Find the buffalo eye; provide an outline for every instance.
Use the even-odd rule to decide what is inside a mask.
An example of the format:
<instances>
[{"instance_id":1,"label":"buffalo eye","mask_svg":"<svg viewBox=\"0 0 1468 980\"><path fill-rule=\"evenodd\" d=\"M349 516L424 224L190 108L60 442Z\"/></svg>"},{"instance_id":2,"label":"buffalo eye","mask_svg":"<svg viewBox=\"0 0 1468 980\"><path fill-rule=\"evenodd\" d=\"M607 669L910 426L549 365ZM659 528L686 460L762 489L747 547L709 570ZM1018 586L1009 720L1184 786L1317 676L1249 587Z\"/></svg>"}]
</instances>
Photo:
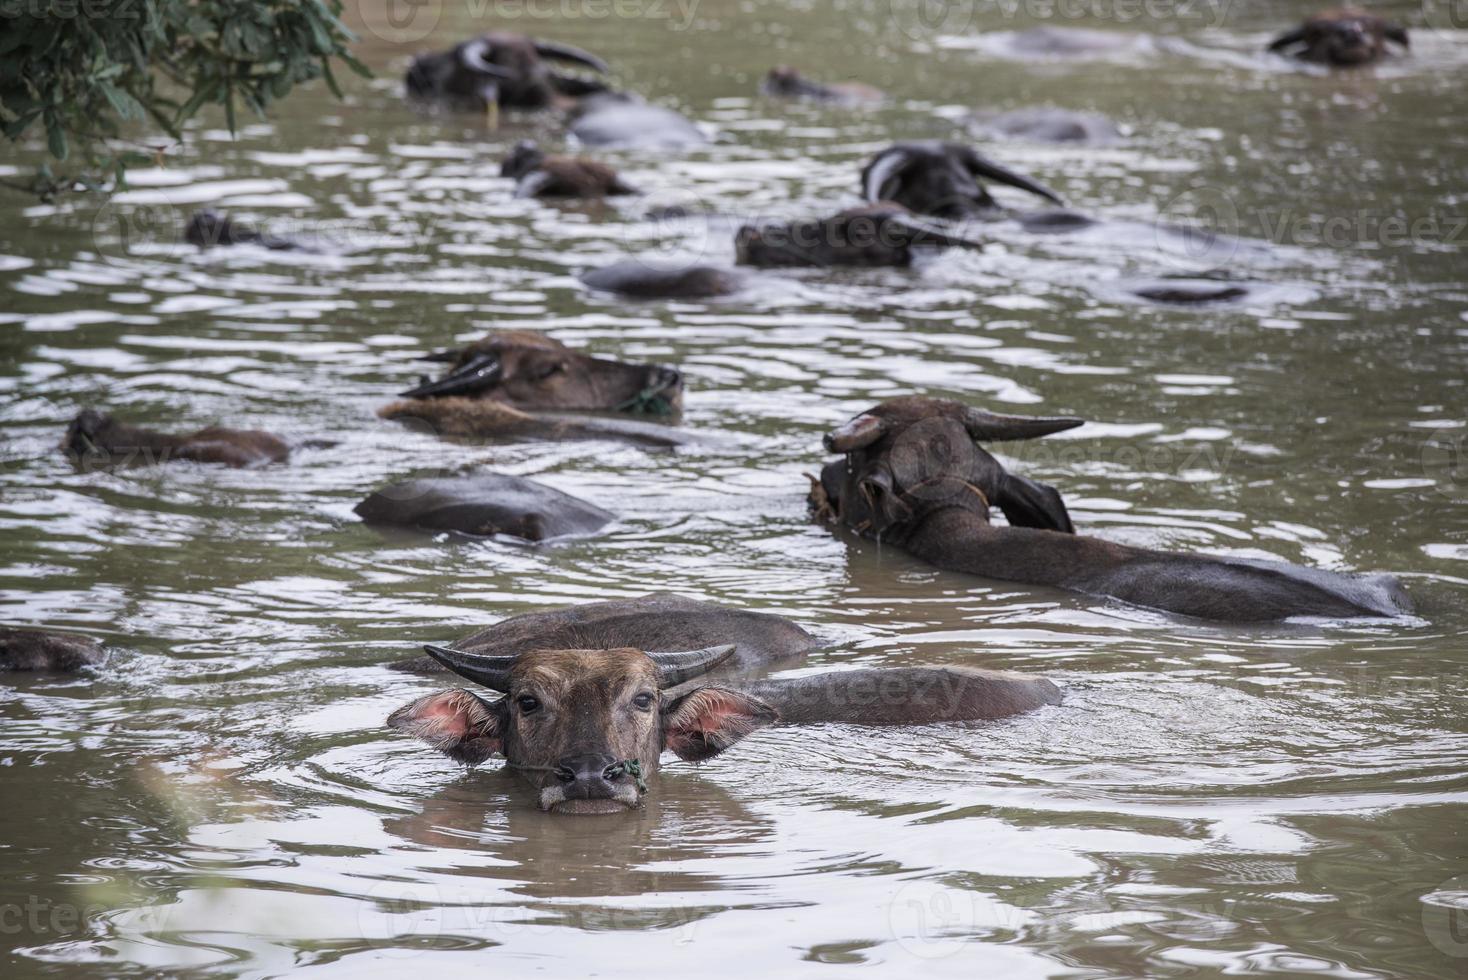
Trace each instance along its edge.
<instances>
[{"instance_id":1,"label":"buffalo eye","mask_svg":"<svg viewBox=\"0 0 1468 980\"><path fill-rule=\"evenodd\" d=\"M651 692L644 692L639 694L634 698L632 703L638 710L645 711L650 710L654 703L655 697Z\"/></svg>"},{"instance_id":2,"label":"buffalo eye","mask_svg":"<svg viewBox=\"0 0 1468 980\"><path fill-rule=\"evenodd\" d=\"M558 361L541 366L533 372L532 381L544 381L564 370L564 365Z\"/></svg>"},{"instance_id":3,"label":"buffalo eye","mask_svg":"<svg viewBox=\"0 0 1468 980\"><path fill-rule=\"evenodd\" d=\"M522 713L527 715L535 712L541 707L541 703L539 699L531 695L522 695L516 698L516 703Z\"/></svg>"}]
</instances>

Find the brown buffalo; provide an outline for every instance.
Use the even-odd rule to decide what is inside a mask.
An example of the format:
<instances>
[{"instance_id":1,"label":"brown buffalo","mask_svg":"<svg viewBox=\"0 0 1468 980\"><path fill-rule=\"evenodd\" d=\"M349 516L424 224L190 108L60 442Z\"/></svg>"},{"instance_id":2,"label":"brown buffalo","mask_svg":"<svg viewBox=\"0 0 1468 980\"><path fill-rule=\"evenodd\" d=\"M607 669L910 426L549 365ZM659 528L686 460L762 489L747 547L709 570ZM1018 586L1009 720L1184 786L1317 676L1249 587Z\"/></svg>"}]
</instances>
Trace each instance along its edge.
<instances>
[{"instance_id":1,"label":"brown buffalo","mask_svg":"<svg viewBox=\"0 0 1468 980\"><path fill-rule=\"evenodd\" d=\"M446 361L452 365L447 374L434 381L425 381L402 395L410 399L425 399L454 397L490 401L526 411L618 411L663 416L674 415L682 406L683 381L679 371L667 365L630 363L587 355L533 330L497 331L467 346L430 355L429 360Z\"/></svg>"},{"instance_id":2,"label":"brown buffalo","mask_svg":"<svg viewBox=\"0 0 1468 980\"><path fill-rule=\"evenodd\" d=\"M930 140L896 143L874 156L861 172L861 192L868 202L896 202L916 213L957 220L995 210L999 206L977 178L983 177L1030 192L1058 204L1063 202L1053 191L1029 178L1001 166L963 144Z\"/></svg>"},{"instance_id":3,"label":"brown buffalo","mask_svg":"<svg viewBox=\"0 0 1468 980\"><path fill-rule=\"evenodd\" d=\"M506 535L534 542L594 532L614 519L613 515L599 507L550 487L518 476L490 473L402 481L378 489L353 509L368 524L405 526L434 531L453 531L476 536Z\"/></svg>"},{"instance_id":4,"label":"brown buffalo","mask_svg":"<svg viewBox=\"0 0 1468 980\"><path fill-rule=\"evenodd\" d=\"M880 103L886 99L885 94L877 88L858 82L820 83L807 78L797 68L782 65L771 69L764 79L760 89L763 94L780 97L851 106Z\"/></svg>"},{"instance_id":5,"label":"brown buffalo","mask_svg":"<svg viewBox=\"0 0 1468 980\"><path fill-rule=\"evenodd\" d=\"M1406 28L1360 9L1347 7L1318 13L1296 28L1275 39L1269 46L1269 50L1304 61L1336 67L1353 67L1374 63L1389 53L1388 41L1408 49L1409 41Z\"/></svg>"},{"instance_id":6,"label":"brown buffalo","mask_svg":"<svg viewBox=\"0 0 1468 980\"><path fill-rule=\"evenodd\" d=\"M72 672L85 667L100 665L106 658L102 645L88 637L46 630L19 628L0 628L0 671L27 671Z\"/></svg>"},{"instance_id":7,"label":"brown buffalo","mask_svg":"<svg viewBox=\"0 0 1468 980\"><path fill-rule=\"evenodd\" d=\"M604 73L609 69L599 57L572 46L507 32L491 32L458 44L453 49L416 56L404 78L409 97L463 111L483 111L491 105L513 108L537 109L565 105L576 97L605 89L595 81L554 73L546 62L568 63Z\"/></svg>"},{"instance_id":8,"label":"brown buffalo","mask_svg":"<svg viewBox=\"0 0 1468 980\"><path fill-rule=\"evenodd\" d=\"M702 265L652 264L633 259L622 261L583 273L580 278L583 283L592 289L640 299L700 299L724 296L737 292L743 285L743 278L731 269Z\"/></svg>"},{"instance_id":9,"label":"brown buffalo","mask_svg":"<svg viewBox=\"0 0 1468 980\"><path fill-rule=\"evenodd\" d=\"M1301 616L1338 618L1400 615L1411 611L1411 603L1395 579L1387 575L1351 576L1277 562L1173 553L1127 546L1076 534L1063 500L1054 488L1011 474L977 442L1034 438L1080 425L1080 419L1006 417L939 398L905 397L887 401L849 421L826 437L826 448L845 457L826 466L812 488L812 504L819 517L907 551L939 567L1004 580L1060 587L1196 617L1235 622L1268 621ZM989 511L997 505L1010 526L992 526Z\"/></svg>"},{"instance_id":10,"label":"brown buffalo","mask_svg":"<svg viewBox=\"0 0 1468 980\"><path fill-rule=\"evenodd\" d=\"M536 790L541 809L573 813L610 813L637 806L665 747L686 761L710 759L752 732L777 721L776 711L756 698L726 688L702 687L673 698L663 691L697 677L733 654L732 646L687 652L649 654L630 648L607 650L539 650L516 657L471 654L440 647L427 647L430 654L457 673L504 696L491 702L463 689L444 690L415 700L389 716L389 726L422 739L459 762L477 765L497 753Z\"/></svg>"},{"instance_id":11,"label":"brown buffalo","mask_svg":"<svg viewBox=\"0 0 1468 980\"><path fill-rule=\"evenodd\" d=\"M953 247L980 250L981 243L950 234L919 218L897 203L885 202L848 209L830 218L810 221L741 226L736 236L736 260L739 264L763 267L909 266L916 251Z\"/></svg>"},{"instance_id":12,"label":"brown buffalo","mask_svg":"<svg viewBox=\"0 0 1468 980\"><path fill-rule=\"evenodd\" d=\"M258 430L243 430L212 426L187 435L164 433L119 422L109 415L89 409L80 413L71 423L61 444L63 451L79 465L88 469L113 465L157 464L177 460L222 464L233 467L258 466L285 460L291 452L291 444L273 434Z\"/></svg>"},{"instance_id":13,"label":"brown buffalo","mask_svg":"<svg viewBox=\"0 0 1468 980\"><path fill-rule=\"evenodd\" d=\"M526 140L516 144L511 153L502 163L501 176L516 179L516 197L559 198L597 198L638 193L637 189L624 181L610 165L583 157L547 156L534 142Z\"/></svg>"}]
</instances>

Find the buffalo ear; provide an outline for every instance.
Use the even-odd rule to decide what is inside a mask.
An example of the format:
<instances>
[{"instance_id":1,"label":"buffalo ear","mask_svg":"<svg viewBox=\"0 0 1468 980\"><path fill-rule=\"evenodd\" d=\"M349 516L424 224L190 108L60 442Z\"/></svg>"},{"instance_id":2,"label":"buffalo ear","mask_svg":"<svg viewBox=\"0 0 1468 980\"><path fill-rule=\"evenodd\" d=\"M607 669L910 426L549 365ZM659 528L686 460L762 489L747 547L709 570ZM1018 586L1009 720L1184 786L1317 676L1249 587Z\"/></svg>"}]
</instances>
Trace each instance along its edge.
<instances>
[{"instance_id":1,"label":"buffalo ear","mask_svg":"<svg viewBox=\"0 0 1468 980\"><path fill-rule=\"evenodd\" d=\"M1000 508L1011 526L1036 528L1074 534L1074 527L1061 494L1053 486L1006 473L992 502Z\"/></svg>"},{"instance_id":2,"label":"buffalo ear","mask_svg":"<svg viewBox=\"0 0 1468 980\"><path fill-rule=\"evenodd\" d=\"M464 689L448 689L422 697L393 712L386 721L389 727L422 740L457 761L469 765L481 764L495 753L503 751L503 710L500 702L489 703Z\"/></svg>"},{"instance_id":3,"label":"buffalo ear","mask_svg":"<svg viewBox=\"0 0 1468 980\"><path fill-rule=\"evenodd\" d=\"M774 723L779 719L778 711L764 702L744 693L717 687L700 687L665 705L662 714L664 745L685 761L701 761L717 755L750 733Z\"/></svg>"}]
</instances>

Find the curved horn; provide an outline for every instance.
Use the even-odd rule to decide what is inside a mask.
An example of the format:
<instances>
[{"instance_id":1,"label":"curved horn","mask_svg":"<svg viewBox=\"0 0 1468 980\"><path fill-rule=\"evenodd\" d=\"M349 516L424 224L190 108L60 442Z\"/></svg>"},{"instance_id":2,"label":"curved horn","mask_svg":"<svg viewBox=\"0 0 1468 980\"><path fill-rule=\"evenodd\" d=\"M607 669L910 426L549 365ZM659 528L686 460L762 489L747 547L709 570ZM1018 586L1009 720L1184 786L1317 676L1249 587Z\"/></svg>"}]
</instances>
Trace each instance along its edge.
<instances>
[{"instance_id":1,"label":"curved horn","mask_svg":"<svg viewBox=\"0 0 1468 980\"><path fill-rule=\"evenodd\" d=\"M913 155L907 150L900 147L892 147L878 155L868 166L864 172L862 192L866 200L875 202L888 199L891 195L887 193L888 187L913 161Z\"/></svg>"},{"instance_id":2,"label":"curved horn","mask_svg":"<svg viewBox=\"0 0 1468 980\"><path fill-rule=\"evenodd\" d=\"M988 159L969 147L963 147L961 159L964 165L972 174L988 178L1000 183L1021 189L1045 198L1056 204L1063 204L1062 200L1055 192L1033 180L1001 166Z\"/></svg>"},{"instance_id":3,"label":"curved horn","mask_svg":"<svg viewBox=\"0 0 1468 980\"><path fill-rule=\"evenodd\" d=\"M1384 35L1387 39L1400 45L1404 48L1410 48L1410 43L1407 31L1404 27L1393 22L1387 22L1383 28Z\"/></svg>"},{"instance_id":4,"label":"curved horn","mask_svg":"<svg viewBox=\"0 0 1468 980\"><path fill-rule=\"evenodd\" d=\"M732 656L736 649L735 645L729 644L691 651L652 653L647 654L659 669L659 688L663 689L675 686L704 674Z\"/></svg>"},{"instance_id":5,"label":"curved horn","mask_svg":"<svg viewBox=\"0 0 1468 980\"><path fill-rule=\"evenodd\" d=\"M500 655L494 656L474 654L445 647L429 644L423 647L431 658L454 673L499 693L509 693L509 670L517 658L513 655Z\"/></svg>"},{"instance_id":6,"label":"curved horn","mask_svg":"<svg viewBox=\"0 0 1468 980\"><path fill-rule=\"evenodd\" d=\"M895 214L885 218L889 225L902 231L905 235L910 236L904 244L913 247L950 247L983 250L983 243L974 240L951 234L935 225L908 214Z\"/></svg>"},{"instance_id":7,"label":"curved horn","mask_svg":"<svg viewBox=\"0 0 1468 980\"><path fill-rule=\"evenodd\" d=\"M850 420L824 437L823 444L830 453L848 453L865 447L876 441L886 431L887 425L883 419L867 413L863 413Z\"/></svg>"},{"instance_id":8,"label":"curved horn","mask_svg":"<svg viewBox=\"0 0 1468 980\"><path fill-rule=\"evenodd\" d=\"M1303 41L1305 37L1305 31L1303 27L1296 27L1277 38L1268 45L1268 50L1277 52Z\"/></svg>"},{"instance_id":9,"label":"curved horn","mask_svg":"<svg viewBox=\"0 0 1468 980\"><path fill-rule=\"evenodd\" d=\"M538 40L534 42L537 54L546 59L577 63L603 74L609 72L609 66L600 58L580 48L556 42Z\"/></svg>"},{"instance_id":10,"label":"curved horn","mask_svg":"<svg viewBox=\"0 0 1468 980\"><path fill-rule=\"evenodd\" d=\"M1004 441L1036 438L1077 427L1085 423L1083 419L1067 417L1032 417L996 414L983 409L966 407L963 414L964 427L976 441Z\"/></svg>"},{"instance_id":11,"label":"curved horn","mask_svg":"<svg viewBox=\"0 0 1468 980\"><path fill-rule=\"evenodd\" d=\"M458 51L458 57L461 65L468 70L498 78L508 79L516 77L515 73L490 61L492 46L486 38L477 38L460 44Z\"/></svg>"},{"instance_id":12,"label":"curved horn","mask_svg":"<svg viewBox=\"0 0 1468 980\"><path fill-rule=\"evenodd\" d=\"M428 382L401 393L402 397L418 398L462 396L476 393L497 385L503 372L502 365L497 355L481 354L436 381Z\"/></svg>"}]
</instances>

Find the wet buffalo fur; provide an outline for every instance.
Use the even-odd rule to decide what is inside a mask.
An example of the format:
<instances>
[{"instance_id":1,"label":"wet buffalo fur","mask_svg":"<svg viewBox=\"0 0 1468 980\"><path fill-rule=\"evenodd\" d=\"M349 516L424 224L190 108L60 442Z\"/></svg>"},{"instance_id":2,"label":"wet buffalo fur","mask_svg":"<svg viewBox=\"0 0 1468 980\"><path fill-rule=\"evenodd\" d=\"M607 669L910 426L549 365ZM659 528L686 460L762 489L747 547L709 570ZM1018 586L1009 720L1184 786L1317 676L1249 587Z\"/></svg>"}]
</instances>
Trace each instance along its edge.
<instances>
[{"instance_id":1,"label":"wet buffalo fur","mask_svg":"<svg viewBox=\"0 0 1468 980\"><path fill-rule=\"evenodd\" d=\"M771 69L761 85L761 93L772 96L854 106L865 103L879 103L885 99L885 94L877 88L858 82L821 83L807 78L796 68L781 65Z\"/></svg>"},{"instance_id":2,"label":"wet buffalo fur","mask_svg":"<svg viewBox=\"0 0 1468 980\"><path fill-rule=\"evenodd\" d=\"M116 465L148 465L180 460L240 467L257 466L284 461L291 452L290 444L273 434L258 430L242 430L213 426L185 435L164 433L123 423L108 415L89 409L80 413L70 424L61 444L62 450L78 465L88 469Z\"/></svg>"},{"instance_id":3,"label":"wet buffalo fur","mask_svg":"<svg viewBox=\"0 0 1468 980\"><path fill-rule=\"evenodd\" d=\"M736 259L739 264L765 267L908 266L917 251L954 247L976 250L983 248L979 242L953 235L918 217L899 204L884 202L848 209L828 219L782 224L744 225L736 235Z\"/></svg>"},{"instance_id":4,"label":"wet buffalo fur","mask_svg":"<svg viewBox=\"0 0 1468 980\"><path fill-rule=\"evenodd\" d=\"M1076 535L1062 499L1054 488L1011 474L977 442L1034 437L1081 424L1075 419L1028 419L994 415L949 400L911 397L889 400L850 421L827 437L827 448L845 455L827 466L812 487L811 504L817 516L906 551L941 568L1004 580L1061 587L1190 616L1232 622L1270 621L1303 616L1336 618L1400 615L1411 611L1411 601L1391 576L1351 576L1275 562L1163 552ZM990 509L998 506L1010 526L991 525Z\"/></svg>"},{"instance_id":5,"label":"wet buffalo fur","mask_svg":"<svg viewBox=\"0 0 1468 980\"><path fill-rule=\"evenodd\" d=\"M0 627L0 671L74 672L85 667L101 665L107 658L101 644L88 637L45 630Z\"/></svg>"},{"instance_id":6,"label":"wet buffalo fur","mask_svg":"<svg viewBox=\"0 0 1468 980\"><path fill-rule=\"evenodd\" d=\"M420 55L414 59L404 79L409 98L459 111L483 111L490 105L521 109L537 109L568 106L578 97L604 91L606 87L591 79L558 74L548 66L553 62L578 66L599 73L607 72L607 65L593 54L568 45L508 32L491 32L455 45L453 49Z\"/></svg>"},{"instance_id":7,"label":"wet buffalo fur","mask_svg":"<svg viewBox=\"0 0 1468 980\"><path fill-rule=\"evenodd\" d=\"M451 363L448 373L436 380L424 379L418 386L402 393L406 398L423 399L468 398L498 402L522 410L617 411L658 416L673 416L681 408L683 387L681 373L665 365L629 363L587 355L538 332L526 330L497 331L463 347L430 354L427 360Z\"/></svg>"},{"instance_id":8,"label":"wet buffalo fur","mask_svg":"<svg viewBox=\"0 0 1468 980\"><path fill-rule=\"evenodd\" d=\"M517 180L516 196L543 198L597 198L638 193L637 189L624 181L610 165L583 157L547 156L532 141L520 141L502 163L500 175Z\"/></svg>"},{"instance_id":9,"label":"wet buffalo fur","mask_svg":"<svg viewBox=\"0 0 1468 980\"><path fill-rule=\"evenodd\" d=\"M667 651L735 644L735 654L719 668L734 672L799 657L821 645L803 628L783 618L660 592L633 598L588 603L555 610L531 612L509 618L454 642L455 649L490 655L516 655L537 648L596 648L633 647L649 651ZM444 668L427 656L394 663L393 669L425 673L440 673Z\"/></svg>"},{"instance_id":10,"label":"wet buffalo fur","mask_svg":"<svg viewBox=\"0 0 1468 980\"><path fill-rule=\"evenodd\" d=\"M1348 7L1324 11L1308 19L1298 27L1276 38L1269 46L1269 50L1307 62L1337 67L1355 67L1374 63L1389 55L1391 42L1407 50L1409 43L1407 31L1401 26L1360 9Z\"/></svg>"},{"instance_id":11,"label":"wet buffalo fur","mask_svg":"<svg viewBox=\"0 0 1468 980\"><path fill-rule=\"evenodd\" d=\"M991 212L999 206L978 178L984 178L1024 190L1058 204L1064 203L1053 191L1029 178L1003 167L963 144L930 140L894 144L875 155L861 172L861 191L867 201L895 202L916 213L956 220Z\"/></svg>"},{"instance_id":12,"label":"wet buffalo fur","mask_svg":"<svg viewBox=\"0 0 1468 980\"><path fill-rule=\"evenodd\" d=\"M662 298L680 298L697 299L724 296L736 292L742 285L742 279L732 270L709 266L652 265L636 260L628 260L584 273L581 277L582 282L592 289L616 293L633 298L655 299Z\"/></svg>"}]
</instances>

